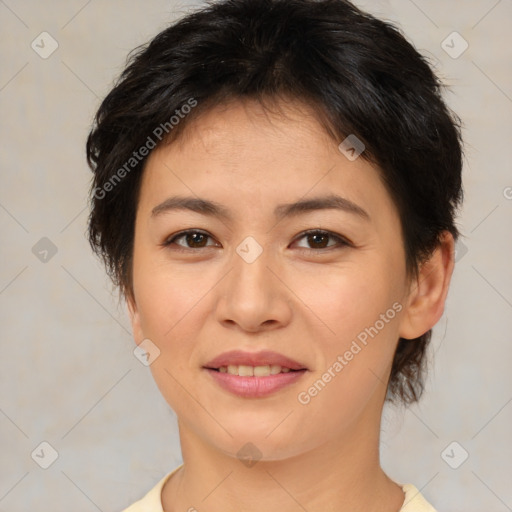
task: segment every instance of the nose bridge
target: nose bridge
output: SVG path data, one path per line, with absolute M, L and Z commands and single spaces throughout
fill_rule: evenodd
M 220 321 L 235 323 L 247 330 L 258 330 L 263 324 L 267 325 L 287 322 L 290 316 L 289 303 L 286 298 L 286 290 L 270 269 L 276 266 L 271 251 L 258 242 L 254 237 L 248 236 L 237 246 L 232 258 L 232 269 L 223 281 L 222 293 L 217 312 Z
M 268 300 L 275 283 L 270 282 L 272 275 L 267 266 L 271 265 L 272 257 L 271 251 L 258 242 L 253 236 L 248 236 L 236 247 L 235 254 L 233 254 L 233 270 L 230 282 L 231 292 L 235 294 L 242 302 L 246 302 L 249 306 L 252 302 L 260 304 L 264 301 Z

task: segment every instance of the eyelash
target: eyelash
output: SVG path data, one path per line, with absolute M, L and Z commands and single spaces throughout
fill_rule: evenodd
M 304 251 L 322 252 L 338 248 L 339 249 L 347 246 L 350 247 L 355 247 L 349 240 L 342 236 L 329 231 L 317 229 L 313 229 L 302 232 L 299 236 L 294 239 L 294 242 L 310 235 L 320 235 L 327 236 L 337 241 L 338 246 L 331 246 L 323 248 L 298 248 Z M 190 229 L 188 230 L 182 231 L 174 235 L 167 239 L 160 245 L 164 247 L 170 247 L 177 240 L 189 234 L 200 234 L 212 238 L 207 232 L 196 229 Z M 202 249 L 206 249 L 213 246 L 208 246 L 196 248 L 190 247 L 184 247 L 177 245 L 173 250 L 184 252 L 196 251 Z

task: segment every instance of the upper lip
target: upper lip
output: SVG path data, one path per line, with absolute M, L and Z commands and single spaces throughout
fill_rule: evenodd
M 205 368 L 217 369 L 221 367 L 226 367 L 230 365 L 241 365 L 254 366 L 277 365 L 294 370 L 308 369 L 304 365 L 296 361 L 281 354 L 271 351 L 262 351 L 254 353 L 239 351 L 241 350 L 233 350 L 221 354 L 204 365 Z

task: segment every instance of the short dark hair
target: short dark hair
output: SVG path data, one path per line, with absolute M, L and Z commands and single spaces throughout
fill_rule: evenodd
M 256 100 L 262 103 L 287 98 L 313 106 L 318 120 L 337 144 L 349 135 L 355 135 L 366 147 L 361 157 L 376 165 L 400 215 L 408 274 L 416 276 L 420 265 L 439 244 L 441 232 L 448 230 L 456 240 L 459 234 L 453 219 L 462 199 L 461 171 L 463 154 L 460 119 L 447 107 L 442 98 L 443 85 L 427 61 L 406 39 L 398 28 L 361 11 L 347 0 L 225 0 L 211 3 L 185 16 L 161 32 L 148 43 L 133 50 L 121 75 L 98 109 L 86 146 L 88 164 L 94 172 L 88 232 L 91 247 L 103 260 L 110 276 L 123 294 L 132 296 L 132 259 L 136 211 L 142 173 L 149 149 L 174 140 L 194 118 L 216 105 L 237 100 Z M 415 339 L 399 339 L 390 374 L 387 399 L 411 403 L 418 400 L 424 389 L 425 355 L 431 335 L 429 331 Z

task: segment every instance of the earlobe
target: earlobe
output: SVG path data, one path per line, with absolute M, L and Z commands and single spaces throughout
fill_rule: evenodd
M 442 316 L 452 274 L 454 266 L 454 239 L 450 232 L 444 231 L 440 238 L 440 242 L 428 260 L 423 263 L 417 277 L 411 287 L 406 306 L 401 322 L 399 336 L 408 339 L 418 338 L 433 327 Z

